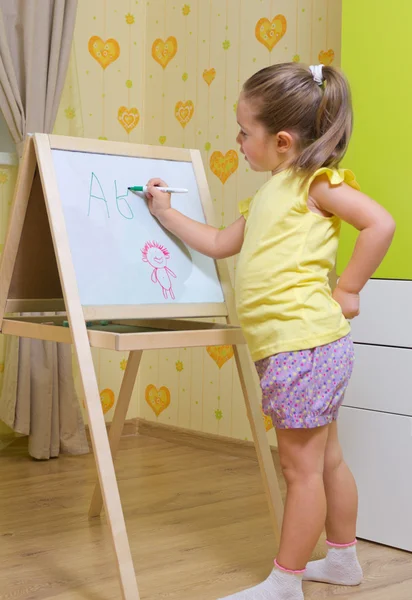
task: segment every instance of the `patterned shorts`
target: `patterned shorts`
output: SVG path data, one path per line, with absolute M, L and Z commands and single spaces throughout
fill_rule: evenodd
M 268 357 L 255 363 L 260 378 L 263 412 L 271 417 L 275 427 L 283 429 L 296 428 L 314 428 L 328 424 L 337 419 L 339 408 L 343 401 L 344 395 L 353 369 L 354 357 L 354 349 L 351 336 L 348 336 L 324 346 L 302 351 L 282 353 Z

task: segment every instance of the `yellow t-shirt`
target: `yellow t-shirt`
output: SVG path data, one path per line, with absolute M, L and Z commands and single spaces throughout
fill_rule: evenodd
M 334 216 L 327 218 L 310 210 L 307 205 L 309 188 L 313 180 L 321 174 L 326 174 L 333 186 L 345 182 L 356 189 L 360 188 L 350 170 L 321 168 L 312 177 L 302 191 L 298 177 L 292 177 L 288 169 L 276 174 L 257 192 L 254 198 L 241 202 L 239 207 L 246 220 L 245 237 L 237 265 L 235 291 L 238 316 L 254 361 L 262 359 L 277 353 L 307 349 L 333 342 L 348 334 L 351 328 L 343 315 L 340 306 L 332 297 L 328 276 L 335 263 L 341 224 L 340 219 Z

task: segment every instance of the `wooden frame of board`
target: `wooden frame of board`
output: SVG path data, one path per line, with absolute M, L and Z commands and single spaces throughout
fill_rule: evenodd
M 229 344 L 234 345 L 234 354 L 269 506 L 275 537 L 279 541 L 283 510 L 279 486 L 262 418 L 256 374 L 237 321 L 232 288 L 226 261 L 217 261 L 217 271 L 225 299 L 224 303 L 141 306 L 112 306 L 82 307 L 52 158 L 52 149 L 58 149 L 103 154 L 187 161 L 192 163 L 197 181 L 206 221 L 213 221 L 213 208 L 200 152 L 195 150 L 158 147 L 39 134 L 27 138 L 19 170 L 6 240 L 0 266 L 0 330 L 2 334 L 74 344 L 79 366 L 98 477 L 89 512 L 90 517 L 98 516 L 104 504 L 115 552 L 122 596 L 124 600 L 140 599 L 116 478 L 113 461 L 117 450 L 143 350 Z M 109 434 L 107 433 L 91 351 L 92 347 L 130 352 Z M 63 311 L 68 314 L 52 317 L 11 317 L 12 312 L 52 312 Z M 225 317 L 226 324 L 178 320 L 198 317 Z M 97 323 L 87 328 L 86 320 L 110 319 L 110 328 Z M 62 326 L 64 318 L 68 319 L 69 327 Z

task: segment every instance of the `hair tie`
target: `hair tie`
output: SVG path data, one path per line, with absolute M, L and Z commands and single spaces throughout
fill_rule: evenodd
M 324 81 L 323 72 L 323 64 L 318 64 L 320 65 L 313 65 L 309 67 L 310 72 L 311 71 L 314 81 L 320 86 L 322 85 Z

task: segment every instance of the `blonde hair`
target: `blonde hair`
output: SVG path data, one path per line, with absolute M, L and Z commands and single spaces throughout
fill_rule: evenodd
M 290 166 L 295 173 L 303 177 L 303 185 L 316 170 L 322 167 L 337 167 L 346 152 L 352 131 L 353 119 L 351 96 L 349 85 L 343 74 L 336 68 L 329 66 L 323 66 L 323 76 L 324 82 L 321 86 L 316 82 L 309 68 L 297 63 L 284 63 L 270 66 L 258 71 L 245 82 L 242 90 L 245 99 L 251 101 L 256 110 L 255 118 L 262 123 L 270 134 L 275 134 L 283 130 L 293 133 L 297 136 L 300 149 L 299 154 Z

